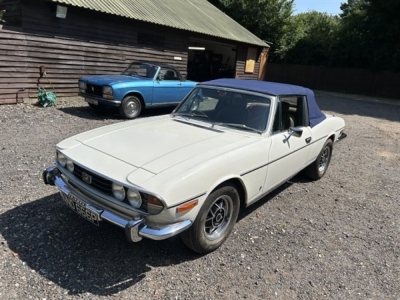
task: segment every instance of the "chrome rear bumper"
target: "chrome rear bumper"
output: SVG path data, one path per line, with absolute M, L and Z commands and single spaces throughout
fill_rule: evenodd
M 84 199 L 71 191 L 67 184 L 61 177 L 61 175 L 56 167 L 52 166 L 43 171 L 42 176 L 45 184 L 54 185 L 58 188 L 63 199 L 67 206 L 89 221 L 96 224 L 101 221 L 106 221 L 124 229 L 129 242 L 139 242 L 143 237 L 155 240 L 163 240 L 178 234 L 188 228 L 192 224 L 192 220 L 185 220 L 171 224 L 156 228 L 147 226 L 143 217 L 138 217 L 134 219 L 127 219 L 116 214 L 108 210 L 89 203 Z

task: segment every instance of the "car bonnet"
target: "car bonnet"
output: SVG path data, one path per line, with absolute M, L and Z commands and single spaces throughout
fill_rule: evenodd
M 113 159 L 116 165 L 127 164 L 131 166 L 132 171 L 140 168 L 153 174 L 157 174 L 184 161 L 211 151 L 216 155 L 224 151 L 229 151 L 249 142 L 249 135 L 222 131 L 200 126 L 195 126 L 175 121 L 168 116 L 164 117 L 147 118 L 147 120 L 138 122 L 132 121 L 125 122 L 115 125 L 108 126 L 74 136 L 58 144 L 57 147 L 73 160 L 84 166 L 90 164 L 94 169 L 97 164 L 103 173 L 105 168 L 99 166 L 108 163 L 110 170 Z

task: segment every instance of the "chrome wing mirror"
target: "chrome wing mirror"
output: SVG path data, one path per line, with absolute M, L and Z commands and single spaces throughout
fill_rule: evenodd
M 303 130 L 301 128 L 297 127 L 290 127 L 288 131 L 288 136 L 284 138 L 283 142 L 285 143 L 289 140 L 291 136 L 294 136 L 298 138 L 302 136 Z

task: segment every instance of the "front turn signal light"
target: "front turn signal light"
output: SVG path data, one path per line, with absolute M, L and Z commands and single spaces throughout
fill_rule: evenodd
M 195 207 L 198 203 L 198 199 L 193 199 L 195 200 L 192 200 L 180 205 L 176 208 L 176 213 L 180 213 L 188 211 Z

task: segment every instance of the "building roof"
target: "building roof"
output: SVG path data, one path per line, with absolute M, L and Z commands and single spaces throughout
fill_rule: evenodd
M 206 0 L 107 0 L 50 0 L 56 3 L 74 6 L 142 21 L 203 34 L 264 47 L 269 47 L 265 42 L 253 34 L 210 3 Z

